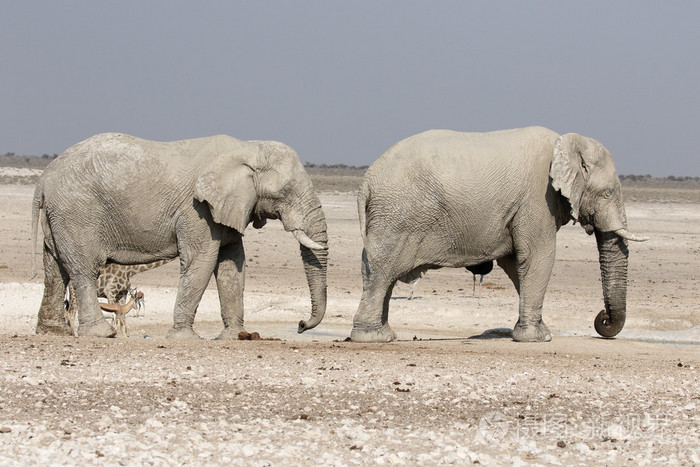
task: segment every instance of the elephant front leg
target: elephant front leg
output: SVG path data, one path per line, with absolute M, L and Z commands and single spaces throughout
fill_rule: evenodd
M 396 339 L 396 335 L 388 323 L 389 302 L 395 281 L 391 281 L 383 274 L 381 270 L 373 271 L 365 250 L 363 250 L 363 293 L 359 307 L 353 321 L 353 327 L 350 338 L 355 342 L 389 342 Z
M 218 243 L 214 245 L 204 245 L 197 251 L 195 257 L 189 256 L 190 252 L 180 252 L 180 278 L 174 313 L 173 328 L 167 333 L 166 338 L 191 339 L 200 339 L 200 337 L 193 329 L 194 320 L 196 311 L 213 272 L 217 257 Z
M 542 319 L 542 309 L 545 293 L 553 268 L 555 255 L 552 247 L 551 253 L 548 249 L 539 252 L 531 251 L 527 258 L 518 258 L 519 300 L 519 319 L 514 328 L 512 336 L 515 341 L 522 342 L 547 342 L 552 340 L 551 332 Z
M 216 279 L 224 328 L 216 339 L 238 339 L 239 333 L 244 331 L 244 305 L 243 300 L 245 280 L 245 255 L 242 241 L 239 240 L 222 248 L 219 253 L 217 265 L 214 272 Z
M 68 278 L 66 272 L 62 269 L 57 260 L 45 247 L 43 256 L 45 280 L 44 281 L 44 291 L 38 315 L 36 330 L 37 335 L 38 334 L 73 335 L 73 330 L 66 320 L 65 309 L 65 295 Z

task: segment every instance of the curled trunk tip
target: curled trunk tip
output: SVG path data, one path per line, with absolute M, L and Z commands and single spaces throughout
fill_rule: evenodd
M 625 323 L 625 313 L 620 314 L 616 314 L 614 320 L 612 317 L 606 310 L 601 310 L 595 318 L 594 325 L 596 332 L 601 336 L 605 338 L 611 338 L 617 335 L 622 329 Z

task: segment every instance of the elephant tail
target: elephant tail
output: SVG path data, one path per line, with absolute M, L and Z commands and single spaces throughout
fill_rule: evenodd
M 364 243 L 366 238 L 367 232 L 367 212 L 369 207 L 369 203 L 371 198 L 370 189 L 368 184 L 366 180 L 363 180 L 359 190 L 357 199 L 359 219 L 360 226 L 362 238 Z
M 40 212 L 44 205 L 44 199 L 43 180 L 40 180 L 35 188 L 32 205 L 32 217 L 31 246 L 31 272 L 32 274 L 30 280 L 35 278 L 37 274 L 36 269 L 36 244 L 38 233 L 38 227 Z

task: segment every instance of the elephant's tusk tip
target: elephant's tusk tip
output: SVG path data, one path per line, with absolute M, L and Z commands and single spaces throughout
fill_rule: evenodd
M 629 241 L 642 242 L 649 240 L 649 237 L 641 235 L 637 235 L 630 232 L 623 228 L 614 231 L 614 233 L 623 238 Z
M 310 249 L 315 250 L 328 250 L 328 246 L 320 244 L 316 242 L 309 238 L 307 234 L 301 230 L 293 230 L 292 232 L 295 237 L 300 244 Z

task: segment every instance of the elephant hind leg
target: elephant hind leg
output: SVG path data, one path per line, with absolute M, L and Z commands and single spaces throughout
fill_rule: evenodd
M 78 336 L 106 337 L 115 337 L 116 331 L 105 319 L 99 306 L 97 298 L 96 275 L 92 276 L 80 275 L 75 274 L 70 276 L 78 308 Z
M 352 341 L 359 342 L 388 342 L 396 339 L 396 335 L 388 323 L 389 302 L 394 285 L 397 279 L 389 276 L 381 269 L 372 264 L 365 250 L 363 250 L 363 292 L 359 307 L 353 321 L 353 328 L 350 336 Z
M 517 292 L 520 293 L 520 285 L 517 268 L 517 263 L 515 255 L 510 255 L 497 259 L 497 264 L 502 268 L 509 278 L 513 284 Z
M 38 315 L 36 330 L 36 334 L 74 335 L 69 323 L 67 322 L 65 312 L 65 298 L 66 288 L 68 284 L 68 275 L 56 258 L 45 246 L 44 249 L 43 257 L 44 269 L 44 291 Z

